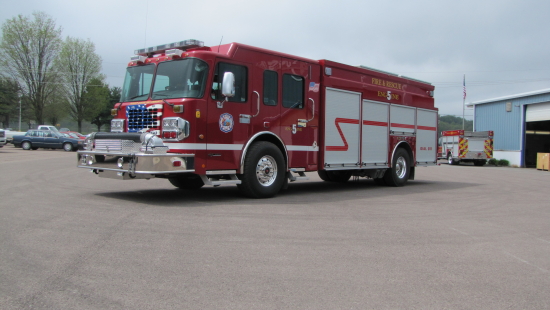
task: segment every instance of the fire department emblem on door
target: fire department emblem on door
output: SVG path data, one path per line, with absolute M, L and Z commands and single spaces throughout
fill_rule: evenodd
M 223 132 L 228 133 L 232 131 L 234 124 L 234 120 L 232 115 L 228 113 L 225 113 L 220 115 L 219 124 L 220 130 Z

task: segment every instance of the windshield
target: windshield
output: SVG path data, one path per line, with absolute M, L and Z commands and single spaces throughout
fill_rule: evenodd
M 121 102 L 143 101 L 148 99 L 153 84 L 153 92 L 151 98 L 156 100 L 174 98 L 200 98 L 204 95 L 208 71 L 208 65 L 202 60 L 191 58 L 187 58 L 182 60 L 163 62 L 158 65 L 156 76 L 154 74 L 155 67 L 153 64 L 149 65 L 131 67 L 127 68 L 126 74 L 121 97 Z
M 145 66 L 139 66 L 131 67 L 127 68 L 126 74 L 121 97 L 121 102 L 138 101 L 142 100 L 146 100 L 149 96 L 155 65 L 147 65 Z
M 208 73 L 208 65 L 200 59 L 187 58 L 182 60 L 166 62 L 160 63 L 158 66 L 153 89 L 152 99 L 179 98 L 199 98 L 204 95 L 206 80 Z

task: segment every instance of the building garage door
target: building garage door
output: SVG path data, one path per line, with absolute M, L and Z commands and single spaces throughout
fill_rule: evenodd
M 533 104 L 527 105 L 526 116 L 526 122 L 542 121 L 546 121 L 550 120 L 550 101 L 545 103 Z
M 537 153 L 550 153 L 550 102 L 533 104 L 527 105 L 526 112 L 525 137 L 525 165 L 528 167 L 536 167 Z

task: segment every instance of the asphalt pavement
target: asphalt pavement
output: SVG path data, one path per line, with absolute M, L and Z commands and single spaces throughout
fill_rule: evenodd
M 24 151 L 9 145 L 0 149 L 0 309 L 550 309 L 550 207 L 549 198 L 550 172 L 531 169 L 465 165 L 418 167 L 415 180 L 400 188 L 382 187 L 367 179 L 352 180 L 344 185 L 324 182 L 314 173 L 307 173 L 311 180 L 295 182 L 273 199 L 244 199 L 235 186 L 205 187 L 197 191 L 185 191 L 174 188 L 166 179 L 120 181 L 99 178 L 86 170 L 76 168 L 76 153 L 59 150 Z

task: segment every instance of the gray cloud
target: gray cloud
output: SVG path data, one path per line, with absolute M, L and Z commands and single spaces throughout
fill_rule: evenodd
M 547 39 L 550 26 L 550 2 L 542 0 L 434 1 L 425 0 L 365 1 L 342 0 L 338 1 L 263 1 L 259 0 L 164 2 L 145 0 L 96 1 L 92 3 L 76 1 L 70 2 L 54 0 L 42 1 L 32 0 L 2 7 L 0 18 L 2 22 L 19 14 L 29 15 L 34 11 L 43 11 L 53 17 L 64 30 L 63 35 L 92 40 L 104 61 L 103 70 L 111 86 L 121 86 L 127 62 L 135 49 L 190 38 L 202 39 L 206 45 L 218 45 L 223 35 L 223 43 L 238 42 L 314 59 L 328 59 L 353 65 L 360 64 L 413 77 L 433 83 L 436 87 L 436 104 L 442 114 L 462 115 L 462 80 L 465 73 L 469 102 L 542 89 L 550 87 L 550 44 Z

